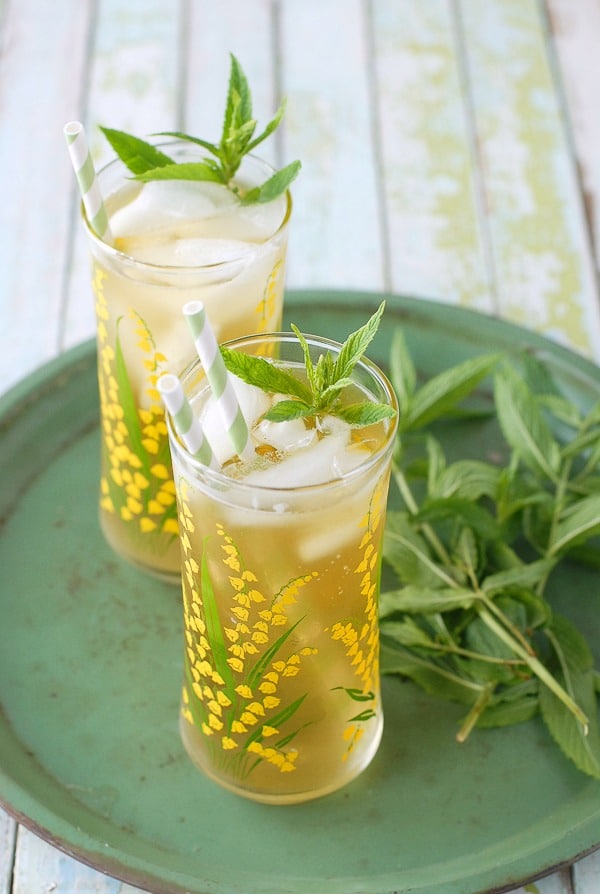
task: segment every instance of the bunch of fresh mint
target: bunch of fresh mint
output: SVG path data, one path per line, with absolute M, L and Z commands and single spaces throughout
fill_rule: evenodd
M 251 152 L 276 130 L 284 114 L 285 102 L 281 104 L 274 117 L 259 135 L 255 136 L 257 122 L 253 117 L 251 92 L 245 75 L 236 57 L 232 54 L 226 106 L 220 142 L 216 144 L 181 132 L 164 132 L 156 136 L 170 136 L 199 145 L 210 154 L 199 162 L 176 162 L 154 145 L 125 132 L 104 127 L 100 128 L 118 156 L 139 181 L 172 180 L 210 181 L 224 185 L 235 193 L 244 204 L 268 202 L 285 192 L 299 172 L 301 165 L 299 161 L 295 161 L 276 172 L 262 184 L 244 191 L 235 178 L 244 157 Z
M 600 779 L 600 733 L 597 703 L 600 679 L 583 632 L 553 608 L 547 596 L 548 583 L 566 563 L 578 560 L 600 566 L 597 537 L 600 532 L 600 401 L 584 412 L 562 393 L 545 366 L 527 353 L 518 359 L 496 354 L 472 358 L 418 385 L 415 367 L 400 331 L 392 348 L 391 375 L 400 403 L 399 431 L 393 473 L 403 508 L 388 513 L 383 556 L 397 577 L 397 587 L 381 594 L 382 672 L 407 676 L 432 695 L 463 703 L 468 709 L 456 737 L 463 742 L 473 728 L 517 724 L 539 714 L 555 742 L 582 772 Z M 450 462 L 438 436 L 445 422 L 466 408 L 461 399 L 474 395 L 481 380 L 493 376 L 493 408 L 500 427 L 495 462 L 467 458 L 470 424 L 475 437 L 480 420 L 463 421 L 466 457 Z

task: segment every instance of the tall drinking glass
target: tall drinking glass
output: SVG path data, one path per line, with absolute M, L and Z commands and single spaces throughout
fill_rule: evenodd
M 253 428 L 255 459 L 244 469 L 234 463 L 216 471 L 200 464 L 184 447 L 167 417 L 180 519 L 184 628 L 184 670 L 180 720 L 181 736 L 190 757 L 204 772 L 226 788 L 257 801 L 285 804 L 309 800 L 340 788 L 362 772 L 378 750 L 383 724 L 379 674 L 378 600 L 382 541 L 396 419 L 354 429 L 336 417 L 288 423 L 261 422 L 266 405 L 254 395 L 241 404 Z M 266 357 L 301 375 L 303 359 L 300 343 L 289 334 L 268 334 L 229 342 L 228 347 Z M 371 400 L 398 408 L 389 380 L 365 358 L 355 367 L 348 402 Z M 199 416 L 210 393 L 198 362 L 188 369 L 182 381 L 186 396 Z M 309 337 L 312 355 L 340 352 L 338 343 Z M 210 437 L 210 409 L 205 410 L 205 434 Z
M 180 308 L 191 299 L 202 300 L 219 341 L 280 328 L 288 228 L 291 211 L 290 193 L 263 205 L 242 205 L 232 192 L 219 184 L 178 181 L 137 183 L 119 159 L 98 172 L 98 183 L 108 211 L 113 244 L 100 240 L 84 217 L 92 258 L 92 286 L 95 297 L 101 427 L 100 524 L 107 540 L 117 553 L 141 568 L 167 580 L 179 580 L 178 524 L 166 425 L 156 382 L 162 372 L 180 372 L 191 360 L 189 333 Z M 248 155 L 236 179 L 249 187 L 263 183 L 274 172 L 265 162 Z M 182 140 L 164 146 L 176 162 L 199 160 L 197 148 Z

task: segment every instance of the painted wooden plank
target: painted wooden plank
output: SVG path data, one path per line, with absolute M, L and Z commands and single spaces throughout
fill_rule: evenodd
M 551 875 L 520 887 L 509 894 L 573 894 L 570 884 L 568 870 L 555 873 Z
M 600 851 L 597 851 L 577 862 L 573 868 L 574 894 L 597 894 L 600 890 Z
M 290 238 L 288 283 L 292 286 L 317 286 L 380 289 L 384 283 L 381 220 L 377 179 L 377 162 L 373 141 L 373 125 L 369 71 L 369 43 L 365 28 L 364 5 L 356 0 L 289 0 L 279 6 L 281 37 L 280 60 L 283 93 L 288 96 L 288 113 L 281 141 L 285 160 L 300 158 L 304 166 L 294 187 L 294 214 Z
M 588 221 L 591 228 L 597 266 L 600 265 L 600 117 L 598 113 L 598 95 L 600 88 L 600 56 L 597 51 L 600 44 L 600 4 L 595 0 L 546 0 L 553 41 L 559 65 L 559 72 L 568 107 L 568 121 L 572 128 L 576 154 L 585 198 Z
M 280 101 L 276 78 L 276 21 L 271 0 L 247 0 L 242 4 L 237 0 L 220 0 L 218 5 L 212 0 L 196 0 L 189 6 L 189 19 L 186 30 L 186 57 L 184 121 L 186 132 L 218 142 L 221 133 L 229 75 L 230 52 L 237 57 L 248 79 L 252 93 L 253 111 L 258 121 L 257 134 L 272 117 Z M 278 137 L 274 135 L 257 148 L 257 153 L 274 165 L 277 160 Z
M 2 390 L 57 352 L 62 299 L 63 268 L 68 239 L 72 174 L 66 161 L 62 126 L 79 102 L 92 3 L 84 0 L 58 0 L 51 4 L 41 4 L 36 0 L 20 0 L 6 5 L 3 12 L 0 51 L 0 106 L 2 117 L 0 132 L 0 284 L 0 327 L 2 346 L 0 353 L 0 386 Z
M 494 309 L 492 282 L 486 263 L 485 230 L 480 228 L 479 188 L 473 148 L 470 110 L 464 90 L 453 4 L 447 0 L 430 0 L 426 3 L 372 3 L 373 31 L 386 208 L 389 228 L 392 285 L 394 290 L 490 311 Z
M 504 317 L 536 329 L 587 354 L 600 357 L 600 318 L 595 278 L 591 260 L 586 223 L 568 138 L 548 56 L 542 10 L 537 0 L 491 0 L 483 5 L 479 0 L 460 0 L 460 12 L 479 144 L 485 176 L 485 189 L 500 313 Z
M 140 894 L 141 890 L 96 871 L 87 866 L 76 861 L 39 838 L 23 827 L 19 827 L 18 838 L 18 848 L 15 863 L 12 894 L 51 894 L 118 894 Z
M 11 894 L 12 878 L 12 873 L 14 858 L 16 831 L 16 824 L 6 812 L 0 808 L 0 894 Z
M 125 130 L 143 137 L 158 131 L 175 129 L 180 126 L 179 116 L 181 61 L 181 37 L 184 31 L 182 4 L 167 0 L 99 0 L 90 62 L 89 87 L 78 106 L 72 108 L 70 117 L 84 120 L 94 160 L 98 168 L 115 155 L 97 128 L 99 124 Z M 66 305 L 61 347 L 66 348 L 94 335 L 95 325 L 87 246 L 81 223 L 74 209 L 78 199 L 75 188 L 73 192 L 73 249 L 68 272 Z

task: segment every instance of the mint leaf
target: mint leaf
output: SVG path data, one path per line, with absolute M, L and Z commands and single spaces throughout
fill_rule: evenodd
M 250 142 L 247 147 L 247 151 L 251 152 L 255 147 L 261 143 L 277 129 L 284 115 L 286 106 L 286 100 L 284 99 L 272 120 L 268 124 L 262 134 Z
M 263 203 L 269 202 L 276 198 L 287 190 L 300 171 L 301 165 L 300 161 L 295 161 L 278 171 L 260 186 L 252 189 L 245 193 L 242 197 L 242 204 Z
M 142 182 L 147 182 L 157 180 L 173 180 L 206 181 L 221 183 L 223 182 L 220 173 L 207 163 L 199 162 L 190 162 L 188 163 L 172 163 L 144 172 L 138 174 L 136 179 Z
M 555 482 L 560 461 L 560 449 L 545 420 L 533 394 L 525 383 L 512 368 L 507 366 L 495 378 L 495 397 L 498 420 L 505 438 L 524 464 L 539 475 Z
M 338 357 L 345 356 L 344 362 L 340 365 L 334 360 L 332 353 L 321 354 L 315 365 L 312 360 L 308 341 L 293 323 L 292 328 L 302 348 L 307 379 L 307 384 L 293 374 L 265 359 L 235 351 L 223 346 L 220 349 L 226 368 L 248 384 L 256 386 L 269 393 L 285 395 L 295 399 L 278 401 L 264 416 L 270 421 L 281 422 L 313 415 L 334 415 L 357 427 L 368 426 L 394 417 L 397 413 L 390 405 L 367 401 L 344 406 L 339 400 L 340 391 L 354 383 L 348 376 L 337 376 L 345 370 L 351 371 L 362 355 L 361 351 L 369 344 L 376 332 L 384 307 L 383 302 L 377 311 L 361 329 L 351 335 L 341 348 Z
M 252 120 L 252 102 L 251 93 L 247 79 L 239 62 L 234 54 L 230 52 L 230 72 L 226 105 L 221 138 L 221 147 L 225 144 L 239 125 Z
M 555 675 L 588 717 L 588 730 L 584 729 L 572 714 L 547 686 L 541 686 L 539 694 L 542 717 L 550 733 L 563 752 L 580 770 L 600 780 L 600 731 L 598 721 L 591 653 L 584 639 L 574 626 L 564 617 L 556 615 L 553 619 L 549 632 L 554 647 L 557 667 Z
M 163 131 L 156 134 L 156 136 L 169 136 L 181 140 L 187 141 L 201 146 L 214 155 L 218 155 L 219 147 L 213 143 L 209 142 L 197 137 L 191 136 L 180 131 Z
M 377 332 L 385 306 L 385 302 L 381 302 L 378 309 L 362 327 L 350 335 L 344 344 L 336 360 L 333 371 L 334 381 L 350 376 L 356 364 L 365 353 L 369 345 Z
M 220 349 L 226 368 L 248 384 L 254 385 L 269 393 L 295 396 L 305 403 L 310 405 L 312 396 L 310 391 L 304 383 L 297 377 L 263 358 L 237 351 L 221 346 Z
M 343 406 L 336 410 L 336 415 L 351 425 L 359 427 L 369 426 L 394 417 L 396 413 L 391 406 L 383 404 L 378 404 L 366 401 L 362 403 Z
M 392 341 L 392 348 L 390 356 L 390 377 L 398 399 L 401 419 L 407 413 L 416 388 L 416 370 L 401 328 L 397 328 L 394 333 Z
M 252 114 L 252 97 L 247 79 L 237 58 L 230 53 L 230 73 L 220 142 L 216 143 L 177 131 L 163 131 L 160 135 L 174 137 L 200 146 L 208 152 L 210 156 L 195 164 L 187 162 L 177 163 L 149 143 L 126 133 L 105 128 L 101 129 L 116 153 L 138 179 L 144 181 L 173 179 L 220 182 L 241 198 L 244 204 L 269 202 L 285 192 L 299 172 L 301 166 L 299 161 L 295 161 L 275 173 L 262 184 L 244 192 L 241 184 L 234 179 L 245 156 L 275 131 L 282 119 L 285 108 L 285 101 L 281 104 L 275 115 L 258 137 L 254 137 L 257 123 Z
M 269 421 L 279 422 L 302 418 L 313 415 L 317 412 L 314 406 L 299 399 L 295 400 L 282 400 L 273 405 L 269 411 L 263 417 Z
M 134 175 L 143 174 L 151 170 L 155 170 L 168 165 L 173 164 L 172 159 L 149 143 L 122 131 L 103 127 L 99 127 L 118 156 Z
M 564 513 L 557 526 L 551 545 L 551 549 L 554 554 L 567 549 L 575 543 L 580 543 L 600 532 L 600 494 L 594 494 L 583 499 L 571 510 Z
M 400 426 L 402 430 L 421 428 L 451 411 L 466 396 L 490 373 L 500 360 L 499 353 L 471 358 L 429 379 L 411 398 L 406 412 L 400 419 Z

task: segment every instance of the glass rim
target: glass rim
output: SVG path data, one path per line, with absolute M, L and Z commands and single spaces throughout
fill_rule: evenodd
M 178 275 L 187 276 L 204 271 L 215 272 L 237 265 L 253 257 L 256 250 L 268 245 L 288 227 L 292 211 L 292 196 L 289 187 L 284 194 L 287 200 L 285 214 L 278 228 L 266 239 L 261 242 L 250 243 L 252 250 L 226 260 L 208 264 L 188 266 L 156 264 L 141 260 L 119 249 L 102 239 L 92 228 L 82 200 L 79 204 L 80 216 L 84 225 L 86 234 L 90 241 L 112 260 L 125 265 L 137 267 L 150 273 L 155 272 L 174 276 Z M 110 170 L 122 166 L 128 170 L 120 158 L 116 157 L 104 164 L 97 173 L 98 182 Z M 171 140 L 152 144 L 157 148 L 165 149 L 170 146 L 194 148 L 194 144 L 184 140 Z M 244 158 L 260 164 L 274 174 L 276 169 L 262 157 L 249 153 Z M 202 147 L 196 147 L 199 152 Z
M 356 365 L 356 369 L 363 369 L 384 392 L 388 398 L 388 402 L 396 411 L 395 418 L 387 420 L 389 427 L 382 445 L 357 466 L 340 476 L 321 483 L 304 484 L 285 487 L 245 482 L 243 478 L 239 479 L 228 476 L 220 469 L 213 469 L 198 461 L 185 447 L 175 429 L 169 412 L 165 410 L 165 415 L 171 448 L 175 445 L 177 453 L 189 468 L 193 470 L 195 476 L 203 478 L 209 484 L 248 494 L 254 492 L 276 494 L 308 494 L 312 492 L 345 488 L 353 481 L 360 478 L 381 462 L 383 458 L 392 448 L 398 426 L 399 414 L 398 400 L 393 387 L 387 376 L 376 363 L 364 356 Z M 266 333 L 255 333 L 223 342 L 223 346 L 232 349 L 254 342 L 285 342 L 295 344 L 302 354 L 302 349 L 295 333 L 288 331 Z M 341 343 L 328 338 L 309 334 L 303 334 L 308 344 L 333 349 L 339 352 L 342 347 Z M 202 365 L 199 358 L 195 358 L 179 376 L 185 392 L 185 385 Z

